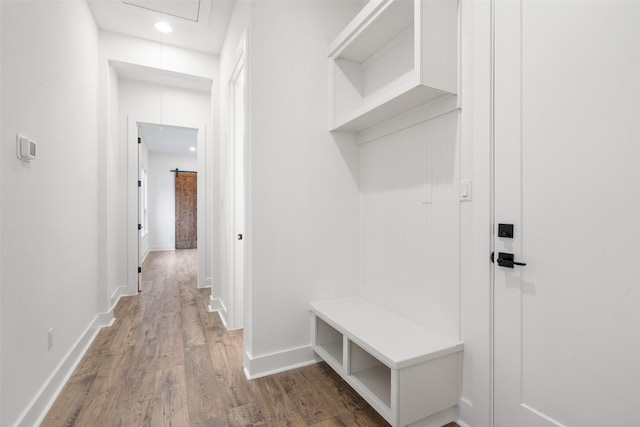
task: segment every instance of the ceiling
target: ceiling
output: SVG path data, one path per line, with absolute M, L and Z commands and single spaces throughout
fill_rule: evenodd
M 139 134 L 147 148 L 151 152 L 157 152 L 184 155 L 190 155 L 196 157 L 198 152 L 189 150 L 190 147 L 197 147 L 197 130 L 195 129 L 153 124 L 139 124 Z
M 114 32 L 216 55 L 220 53 L 234 5 L 234 0 L 88 0 L 89 5 L 98 26 L 102 30 Z M 163 34 L 156 30 L 154 24 L 161 20 L 168 22 L 173 28 L 173 33 Z

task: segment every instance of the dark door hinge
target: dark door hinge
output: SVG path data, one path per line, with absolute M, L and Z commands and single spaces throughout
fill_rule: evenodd
M 138 273 L 142 273 L 142 268 L 140 267 L 138 267 Z
M 143 228 L 141 224 L 138 224 L 138 230 L 142 230 L 142 228 Z
M 490 258 L 492 263 L 496 262 L 494 260 L 494 252 L 492 252 Z
M 141 180 L 138 180 L 138 187 L 141 187 Z
M 141 141 L 141 137 L 138 137 L 138 142 L 139 144 L 143 141 Z

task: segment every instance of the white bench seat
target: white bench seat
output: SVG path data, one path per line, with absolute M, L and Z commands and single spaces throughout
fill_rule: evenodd
M 463 350 L 463 343 L 434 331 L 361 298 L 339 300 L 311 303 L 313 349 L 322 358 L 374 407 L 393 426 L 405 426 L 456 406 L 459 398 L 459 372 L 458 354 Z

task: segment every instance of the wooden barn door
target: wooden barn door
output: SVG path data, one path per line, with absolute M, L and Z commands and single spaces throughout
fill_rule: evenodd
M 176 249 L 188 249 L 197 248 L 197 173 L 188 173 L 183 172 L 176 173 L 175 180 L 175 245 Z

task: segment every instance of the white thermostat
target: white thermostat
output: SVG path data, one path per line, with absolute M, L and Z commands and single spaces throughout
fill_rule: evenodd
M 17 135 L 17 157 L 22 160 L 28 161 L 36 159 L 36 143 L 21 135 Z

